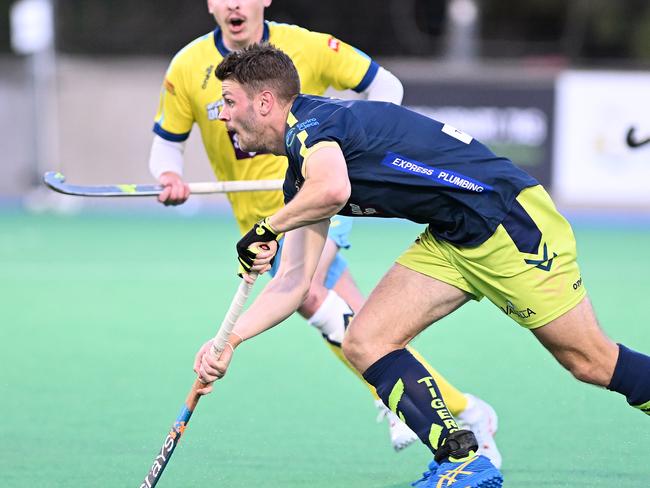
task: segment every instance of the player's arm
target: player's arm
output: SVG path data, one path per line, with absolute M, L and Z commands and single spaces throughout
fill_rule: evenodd
M 185 88 L 186 72 L 191 69 L 191 64 L 179 53 L 172 61 L 168 67 L 160 94 L 159 105 L 153 129 L 155 135 L 152 143 L 149 161 L 149 168 L 151 173 L 166 189 L 159 195 L 158 200 L 166 205 L 178 205 L 186 201 L 190 194 L 189 186 L 183 180 L 183 156 L 185 143 L 194 122 L 190 99 L 192 95 Z
M 316 144 L 305 159 L 303 164 L 305 180 L 301 189 L 289 203 L 268 219 L 271 228 L 277 233 L 285 232 L 329 218 L 336 214 L 348 201 L 351 191 L 351 185 L 348 177 L 346 161 L 339 145 L 335 143 L 329 142 Z
M 166 205 L 176 205 L 184 203 L 190 197 L 190 192 L 189 185 L 182 179 L 184 158 L 183 155 L 185 142 L 177 142 L 167 140 L 156 134 L 153 139 L 149 161 L 149 168 L 151 173 L 165 188 L 158 198 L 160 202 Z
M 351 187 L 347 172 L 347 165 L 340 147 L 334 141 L 321 141 L 308 149 L 303 161 L 302 172 L 305 180 L 300 190 L 288 204 L 272 216 L 257 222 L 238 242 L 236 247 L 239 261 L 245 273 L 256 272 L 263 273 L 270 269 L 271 262 L 277 250 L 277 241 L 280 234 L 330 218 L 342 208 L 350 197 Z M 251 276 L 243 275 L 248 282 Z
M 297 310 L 307 296 L 312 279 L 317 267 L 327 236 L 330 220 L 326 220 L 288 232 L 283 245 L 282 260 L 277 274 L 265 287 L 249 308 L 238 320 L 229 341 L 230 347 L 226 348 L 218 361 L 210 352 L 211 340 L 204 344 L 196 355 L 194 369 L 204 383 L 211 383 L 225 374 L 235 348 L 244 340 L 251 338 L 271 328 L 284 320 Z M 209 393 L 212 385 L 208 385 L 198 393 Z
M 361 93 L 369 100 L 389 102 L 397 104 L 401 104 L 403 98 L 404 90 L 402 83 L 394 74 L 380 66 L 374 78 L 367 88 Z

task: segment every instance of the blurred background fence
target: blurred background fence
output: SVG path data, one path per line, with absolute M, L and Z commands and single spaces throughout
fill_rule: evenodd
M 650 180 L 650 144 L 642 144 L 650 135 L 650 2 L 638 0 L 525 0 L 370 0 L 315 2 L 276 0 L 267 11 L 267 18 L 331 33 L 371 54 L 405 82 L 405 105 L 463 129 L 533 173 L 562 203 L 573 206 L 650 208 L 646 182 Z M 192 39 L 215 28 L 204 2 L 100 0 L 0 0 L 0 131 L 2 135 L 0 198 L 16 200 L 34 187 L 42 170 L 56 168 L 81 183 L 139 182 L 151 180 L 146 166 L 161 78 L 172 55 Z M 26 4 L 52 6 L 54 43 L 30 52 L 16 52 L 16 25 L 9 13 Z M 212 177 L 195 130 L 187 146 L 188 179 L 202 180 Z

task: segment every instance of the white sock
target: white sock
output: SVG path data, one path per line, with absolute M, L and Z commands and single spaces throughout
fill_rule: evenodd
M 477 416 L 480 416 L 480 412 L 475 409 L 476 404 L 476 400 L 474 396 L 470 394 L 464 393 L 463 394 L 467 400 L 467 404 L 464 410 L 456 415 L 457 418 L 463 421 L 467 422 L 471 422 L 475 421 Z
M 353 312 L 344 300 L 333 290 L 329 290 L 326 298 L 316 312 L 308 319 L 308 323 L 317 329 L 330 341 L 338 344 L 342 344 L 346 326 L 346 317 L 353 315 Z

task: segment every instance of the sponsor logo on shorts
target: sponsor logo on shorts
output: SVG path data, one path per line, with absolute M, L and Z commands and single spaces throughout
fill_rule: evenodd
M 350 208 L 350 212 L 354 215 L 362 216 L 366 216 L 375 215 L 379 213 L 375 208 L 367 207 L 368 208 L 363 208 L 359 205 L 353 203 L 349 203 Z
M 583 284 L 583 280 L 581 276 L 577 281 L 573 283 L 573 288 L 574 290 L 578 290 L 582 285 Z
M 444 170 L 429 166 L 423 163 L 389 151 L 381 163 L 381 164 L 395 170 L 428 179 L 442 185 L 456 188 L 476 193 L 481 193 L 494 190 L 491 186 L 472 178 L 450 170 Z
M 531 308 L 524 308 L 520 309 L 511 302 L 506 300 L 506 305 L 502 309 L 506 315 L 515 315 L 522 319 L 527 319 L 536 314 Z
M 554 258 L 558 256 L 557 253 L 553 252 L 553 256 L 549 258 L 548 248 L 546 243 L 543 243 L 543 249 L 542 258 L 538 260 L 532 259 L 524 259 L 525 263 L 533 266 L 544 271 L 550 271 L 553 263 Z

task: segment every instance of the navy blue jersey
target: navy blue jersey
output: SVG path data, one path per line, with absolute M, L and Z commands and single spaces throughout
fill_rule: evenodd
M 285 204 L 293 198 L 304 181 L 303 160 L 309 149 L 318 143 L 330 141 L 339 145 L 345 158 L 351 186 L 351 197 L 339 213 L 347 216 L 396 217 L 427 224 L 436 237 L 461 246 L 475 246 L 488 239 L 507 215 L 515 198 L 522 189 L 539 184 L 536 180 L 507 159 L 496 155 L 485 146 L 468 135 L 450 126 L 391 103 L 360 100 L 348 101 L 301 95 L 293 103 L 287 122 L 285 142 L 289 163 L 284 186 Z

